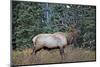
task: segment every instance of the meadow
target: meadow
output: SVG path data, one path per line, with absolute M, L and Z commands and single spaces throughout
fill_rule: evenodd
M 44 64 L 55 63 L 70 62 L 79 62 L 83 61 L 81 62 L 86 61 L 95 61 L 96 59 L 96 55 L 95 51 L 90 50 L 81 48 L 73 48 L 69 46 L 64 49 L 65 53 L 64 61 L 63 59 L 62 61 L 61 57 L 59 53 L 59 49 L 55 49 L 49 50 L 51 51 L 45 50 L 43 49 L 37 52 L 36 56 L 33 56 L 31 55 L 32 49 L 28 49 L 30 48 L 20 51 L 12 51 L 12 64 L 16 65 L 20 65 L 35 64 Z

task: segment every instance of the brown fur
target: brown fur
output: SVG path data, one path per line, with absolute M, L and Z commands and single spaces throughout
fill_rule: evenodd
M 73 47 L 76 43 L 77 45 L 77 40 L 79 32 L 78 30 L 73 27 L 72 26 L 67 34 L 67 39 L 68 45 L 72 45 L 73 43 Z

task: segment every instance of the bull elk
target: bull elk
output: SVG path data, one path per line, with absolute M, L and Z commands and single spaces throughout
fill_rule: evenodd
M 60 51 L 61 58 L 63 59 L 64 57 L 64 47 L 68 45 L 69 44 L 71 44 L 75 42 L 76 40 L 77 33 L 76 30 L 71 30 L 67 33 L 59 32 L 58 32 L 51 34 L 39 34 L 35 36 L 32 40 L 33 44 L 33 52 L 31 53 L 35 55 L 37 51 L 44 48 L 45 47 L 49 49 L 50 48 L 54 48 L 58 47 Z M 72 29 L 72 27 L 70 28 Z

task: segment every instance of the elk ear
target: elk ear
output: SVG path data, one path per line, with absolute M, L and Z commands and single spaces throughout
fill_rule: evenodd
M 72 27 L 70 25 L 68 28 L 69 33 L 70 32 L 72 31 Z
M 69 25 L 68 27 L 68 31 L 70 29 Z
M 76 24 L 75 23 L 71 25 L 71 28 L 75 29 L 76 28 Z

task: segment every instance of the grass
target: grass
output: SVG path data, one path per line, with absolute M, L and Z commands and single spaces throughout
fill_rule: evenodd
M 33 56 L 31 55 L 32 49 L 26 49 L 22 51 L 12 51 L 12 61 L 13 65 L 20 65 L 35 64 L 39 64 L 50 63 L 54 63 L 67 62 L 71 62 L 86 61 L 91 61 L 96 60 L 96 55 L 95 51 L 87 50 L 88 49 L 76 48 L 71 49 L 73 48 L 69 46 L 64 49 L 65 52 L 65 56 L 63 62 L 59 53 L 59 49 L 53 49 L 49 51 L 43 49 L 37 52 L 36 56 Z

